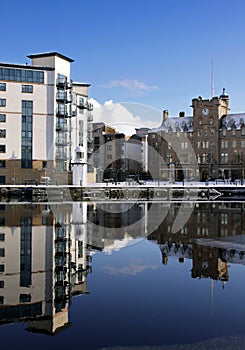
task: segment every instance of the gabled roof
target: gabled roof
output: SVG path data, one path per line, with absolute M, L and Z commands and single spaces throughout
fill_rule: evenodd
M 244 126 L 245 124 L 245 113 L 239 113 L 237 114 L 230 114 L 224 115 L 221 119 L 220 127 L 221 129 L 223 125 L 224 126 L 228 129 L 230 129 L 233 127 L 234 127 L 239 130 L 243 124 Z
M 49 52 L 47 53 L 34 54 L 27 56 L 27 57 L 31 59 L 35 58 L 48 57 L 52 56 L 56 56 L 65 60 L 71 63 L 72 62 L 74 62 L 74 60 L 57 52 Z
M 178 130 L 182 132 L 186 130 L 186 128 L 188 132 L 192 132 L 193 130 L 193 117 L 191 116 L 188 116 L 184 117 L 171 117 L 164 119 L 160 127 L 152 129 L 149 133 L 162 132 L 168 133 L 171 128 L 172 132 L 176 132 Z

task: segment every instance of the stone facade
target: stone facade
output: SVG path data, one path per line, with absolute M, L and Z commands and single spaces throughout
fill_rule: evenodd
M 150 130 L 148 139 L 149 145 L 149 170 L 152 174 L 153 178 L 163 180 L 169 180 L 169 170 L 170 164 L 174 164 L 176 180 L 200 180 L 204 181 L 213 178 L 220 178 L 232 180 L 244 178 L 244 172 L 245 158 L 244 154 L 245 146 L 245 114 L 229 114 L 229 97 L 224 90 L 221 96 L 208 99 L 203 99 L 199 97 L 192 100 L 193 116 L 185 116 L 182 111 L 178 117 L 169 117 L 167 111 L 164 111 L 162 124 L 159 128 Z

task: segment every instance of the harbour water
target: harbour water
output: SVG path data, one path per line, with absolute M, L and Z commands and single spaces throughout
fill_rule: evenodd
M 199 349 L 201 343 L 204 349 L 228 349 L 230 344 L 235 349 L 245 349 L 245 304 L 244 299 L 245 277 L 245 202 L 199 201 L 193 202 L 141 201 L 131 202 L 115 200 L 104 202 L 22 203 L 1 203 L 0 208 L 0 334 L 3 349 L 14 349 L 17 338 L 19 349 L 65 349 L 75 346 L 81 349 L 134 349 Z

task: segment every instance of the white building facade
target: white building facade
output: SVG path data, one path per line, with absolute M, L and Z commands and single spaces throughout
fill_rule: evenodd
M 92 119 L 91 113 L 92 107 L 88 102 L 88 92 L 89 84 L 73 83 L 70 76 L 70 67 L 73 60 L 56 52 L 51 52 L 27 56 L 31 61 L 30 65 L 21 65 L 5 63 L 0 63 L 0 184 L 11 184 L 42 183 L 44 177 L 50 177 L 54 184 L 66 184 L 74 182 L 80 185 L 86 184 L 87 142 L 88 119 Z M 77 175 L 72 180 L 72 172 L 73 164 L 80 169 Z

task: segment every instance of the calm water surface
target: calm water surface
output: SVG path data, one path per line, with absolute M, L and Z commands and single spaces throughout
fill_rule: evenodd
M 4 350 L 16 347 L 20 349 L 51 349 L 55 347 L 62 349 L 78 345 L 80 349 L 103 349 L 121 346 L 125 347 L 184 344 L 192 344 L 226 336 L 245 336 L 245 301 L 244 297 L 245 283 L 245 223 L 244 216 L 245 202 L 173 203 L 80 203 L 75 202 L 63 204 L 1 204 L 0 209 L 0 335 Z M 181 225 L 179 230 L 173 230 L 173 224 L 181 211 Z

